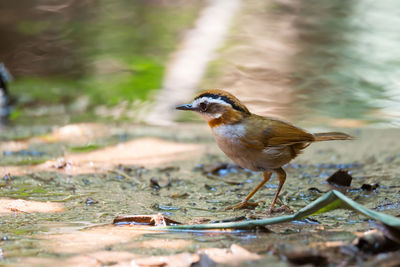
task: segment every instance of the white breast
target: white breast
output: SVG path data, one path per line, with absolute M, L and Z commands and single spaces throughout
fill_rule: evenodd
M 240 124 L 233 124 L 231 125 L 223 125 L 217 126 L 212 129 L 214 134 L 216 137 L 217 138 L 221 138 L 236 139 L 244 136 L 246 132 L 245 128 Z
M 242 125 L 236 124 L 232 125 L 221 125 L 213 128 L 213 133 L 216 141 L 220 149 L 237 164 L 242 167 L 255 171 L 261 171 L 280 167 L 291 160 L 289 148 L 285 146 L 273 147 L 269 147 L 262 150 L 252 149 L 244 145 L 240 140 L 241 137 L 245 136 L 246 130 Z

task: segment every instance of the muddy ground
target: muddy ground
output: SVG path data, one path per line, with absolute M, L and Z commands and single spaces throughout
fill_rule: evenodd
M 351 243 L 364 232 L 375 228 L 374 222 L 352 211 L 336 210 L 304 220 L 270 226 L 267 230 L 249 231 L 155 232 L 128 226 L 112 226 L 112 221 L 116 216 L 160 213 L 181 223 L 201 223 L 236 218 L 241 220 L 264 218 L 283 214 L 268 215 L 267 210 L 277 187 L 277 181 L 273 178 L 253 199 L 265 201 L 253 210 L 225 211 L 226 206 L 240 201 L 262 179 L 260 174 L 244 170 L 236 166 L 218 150 L 207 127 L 202 124 L 185 124 L 167 128 L 135 125 L 76 124 L 52 129 L 30 128 L 29 133 L 38 135 L 22 139 L 11 135 L 12 130 L 2 135 L 0 170 L 3 178 L 0 185 L 0 261 L 5 266 L 31 265 L 51 265 L 57 262 L 65 265 L 78 264 L 85 266 L 129 265 L 134 262 L 144 266 L 151 264 L 159 266 L 165 261 L 173 266 L 178 262 L 188 267 L 193 261 L 210 266 L 215 262 L 223 264 L 248 263 L 283 265 L 293 261 L 292 257 L 306 258 L 311 263 L 321 260 L 337 265 L 365 263 L 372 266 L 382 261 L 389 261 L 399 253 L 384 251 L 377 254 L 356 249 Z M 313 144 L 301 155 L 286 167 L 288 178 L 281 194 L 281 201 L 296 212 L 333 187 L 326 182 L 327 178 L 339 169 L 347 169 L 353 178 L 351 187 L 334 187 L 366 207 L 392 215 L 399 216 L 400 196 L 398 181 L 400 175 L 399 130 L 393 129 L 344 130 L 355 136 L 357 140 L 328 142 Z M 372 189 L 362 191 L 363 184 L 372 185 Z M 78 142 L 77 135 L 86 136 Z M 169 257 L 154 258 L 161 255 Z

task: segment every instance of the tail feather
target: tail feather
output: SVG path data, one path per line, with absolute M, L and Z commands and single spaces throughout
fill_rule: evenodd
M 347 134 L 339 132 L 328 132 L 326 133 L 317 133 L 313 134 L 315 138 L 315 141 L 321 141 L 338 140 L 351 140 L 355 138 Z

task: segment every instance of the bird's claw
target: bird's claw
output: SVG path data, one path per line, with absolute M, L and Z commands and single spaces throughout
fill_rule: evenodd
M 259 202 L 244 202 L 244 201 L 234 205 L 229 206 L 224 210 L 231 210 L 248 209 L 253 209 L 257 206 Z

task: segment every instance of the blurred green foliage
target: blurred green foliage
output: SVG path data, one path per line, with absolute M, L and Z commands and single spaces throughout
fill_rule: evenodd
M 81 9 L 67 19 L 55 17 L 38 17 L 34 19 L 19 21 L 14 25 L 16 31 L 23 36 L 30 36 L 40 44 L 43 36 L 51 36 L 55 39 L 63 54 L 59 55 L 45 54 L 41 56 L 48 57 L 46 66 L 34 65 L 30 66 L 32 74 L 17 76 L 12 85 L 12 93 L 18 100 L 17 113 L 10 119 L 21 119 L 26 113 L 25 107 L 47 105 L 70 104 L 83 95 L 89 96 L 89 111 L 96 106 L 102 105 L 113 106 L 125 100 L 132 102 L 136 100 L 148 100 L 150 92 L 161 88 L 165 67 L 171 52 L 175 50 L 184 32 L 191 28 L 203 4 L 200 0 L 191 1 L 183 4 L 178 1 L 169 3 L 138 0 L 130 1 L 120 0 L 111 2 L 102 0 L 98 2 L 86 10 Z M 38 68 L 50 69 L 47 74 Z M 34 75 L 37 66 L 39 75 Z

